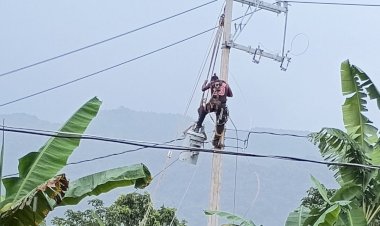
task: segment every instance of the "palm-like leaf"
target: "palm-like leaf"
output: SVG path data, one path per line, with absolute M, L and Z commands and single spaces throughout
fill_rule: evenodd
M 56 175 L 66 164 L 68 158 L 76 147 L 79 145 L 80 139 L 53 137 L 37 152 L 32 152 L 26 155 L 19 160 L 19 177 L 15 177 L 4 179 L 3 182 L 6 189 L 6 196 L 4 201 L 0 203 L 0 210 L 5 211 L 3 207 L 7 204 L 8 207 L 27 195 L 38 186 Z M 96 115 L 99 109 L 101 102 L 95 97 L 82 106 L 65 124 L 60 130 L 60 132 L 82 134 L 86 129 L 90 122 Z
M 372 125 L 372 122 L 362 113 L 368 111 L 366 104 L 367 102 L 365 98 L 376 99 L 380 109 L 380 94 L 369 77 L 362 70 L 355 66 L 350 64 L 348 60 L 341 63 L 341 71 L 342 91 L 346 99 L 342 107 L 344 123 L 348 133 L 352 138 L 365 148 L 372 146 L 378 139 L 377 134 L 377 128 Z
M 6 211 L 0 213 L 0 225 L 4 226 L 9 225 L 16 226 L 33 225 L 37 225 L 45 218 L 49 211 L 53 210 L 53 205 L 61 201 L 68 186 L 68 182 L 65 177 L 65 175 L 58 175 L 39 186 L 33 190 L 26 196 Z
M 62 202 L 58 204 L 61 206 L 68 205 L 74 205 L 78 203 L 87 196 L 94 195 L 98 195 L 102 193 L 105 193 L 115 188 L 120 187 L 133 185 L 137 188 L 143 188 L 149 184 L 152 178 L 150 173 L 146 166 L 142 164 L 138 164 L 130 166 L 122 167 L 100 172 L 80 178 L 70 183 L 69 188 L 65 195 Z
M 230 221 L 231 222 L 233 222 L 232 225 L 236 225 L 234 224 L 241 226 L 255 226 L 255 224 L 250 220 L 248 220 L 234 214 L 228 213 L 229 212 L 220 211 L 206 210 L 204 211 L 206 215 L 217 215 Z
M 310 210 L 308 208 L 301 206 L 300 207 L 300 208 L 296 210 L 295 211 L 290 213 L 286 221 L 285 226 L 302 226 L 304 225 L 305 219 L 309 217 Z
M 337 226 L 367 226 L 367 221 L 364 214 L 363 209 L 355 205 L 353 205 L 349 208 L 351 209 L 342 210 L 338 222 L 334 225 Z
M 341 63 L 341 72 L 342 92 L 346 99 L 342 106 L 343 118 L 344 123 L 347 133 L 338 129 L 324 128 L 319 132 L 310 135 L 312 141 L 317 144 L 323 157 L 327 160 L 335 162 L 350 163 L 357 163 L 365 165 L 380 164 L 380 141 L 378 137 L 378 130 L 364 114 L 368 110 L 366 106 L 368 98 L 376 100 L 380 109 L 380 95 L 377 89 L 369 77 L 361 70 L 357 67 L 350 64 L 348 60 Z M 337 226 L 346 225 L 367 225 L 376 217 L 380 211 L 380 175 L 378 171 L 366 169 L 362 167 L 334 166 L 329 167 L 336 172 L 335 177 L 341 186 L 329 200 L 323 187 L 319 182 L 313 179 L 320 193 L 325 201 L 325 205 L 321 207 L 311 209 L 308 217 L 304 220 L 304 225 L 333 225 Z
M 338 221 L 340 212 L 341 212 L 341 206 L 338 204 L 334 204 L 334 205 L 330 207 L 322 213 L 314 224 L 314 226 L 324 225 L 325 226 L 333 226 Z
M 330 128 L 323 128 L 320 132 L 316 133 L 312 133 L 310 136 L 312 141 L 316 144 L 318 144 L 321 154 L 327 161 L 350 163 L 369 164 L 370 160 L 362 149 L 362 146 L 358 145 L 357 142 L 344 132 L 338 129 Z M 344 167 L 331 166 L 330 168 L 336 171 L 335 177 L 340 184 L 343 185 L 347 183 L 351 183 L 362 184 L 363 182 L 368 183 L 369 178 L 367 178 L 369 170 L 361 168 L 356 167 L 352 167 L 342 166 Z
M 377 143 L 374 145 L 373 150 L 370 154 L 371 159 L 371 163 L 374 165 L 380 165 L 380 138 Z
M 50 211 L 54 209 L 57 206 L 71 205 L 76 204 L 88 195 L 98 195 L 109 191 L 115 188 L 133 185 L 137 188 L 142 188 L 148 185 L 151 180 L 151 174 L 144 164 L 137 164 L 130 166 L 122 167 L 104 171 L 83 177 L 75 181 L 69 183 L 66 179 L 64 175 L 59 175 L 39 186 L 10 208 L 0 214 L 0 225 L 10 225 L 14 226 L 33 225 L 42 222 Z M 33 210 L 33 206 L 36 206 L 35 210 Z

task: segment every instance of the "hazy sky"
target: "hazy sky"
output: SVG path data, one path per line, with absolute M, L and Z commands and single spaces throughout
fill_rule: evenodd
M 235 95 L 229 102 L 230 115 L 239 128 L 262 127 L 289 129 L 316 130 L 324 126 L 342 128 L 341 105 L 343 101 L 340 85 L 340 63 L 347 59 L 364 70 L 380 89 L 380 70 L 378 62 L 380 31 L 377 24 L 380 19 L 380 7 L 359 7 L 294 4 L 289 7 L 288 32 L 286 50 L 290 50 L 293 39 L 292 54 L 300 53 L 309 45 L 307 51 L 302 55 L 293 57 L 287 72 L 281 71 L 277 62 L 263 58 L 260 64 L 252 64 L 252 56 L 238 50 L 231 50 L 230 83 Z M 208 1 L 177 1 L 173 0 L 155 1 L 140 0 L 118 1 L 95 1 L 91 0 L 75 1 L 19 1 L 1 1 L 0 24 L 2 31 L 0 37 L 0 73 L 15 69 L 30 64 L 109 38 L 201 4 Z M 83 103 L 95 95 L 104 101 L 101 109 L 112 109 L 123 106 L 134 110 L 183 114 L 212 37 L 211 32 L 181 44 L 59 89 L 0 108 L 1 113 L 23 112 L 56 122 L 64 121 Z M 198 33 L 214 26 L 224 1 L 219 1 L 177 18 L 97 46 L 26 70 L 0 77 L 1 90 L 0 104 L 55 86 L 109 67 Z M 261 10 L 254 15 L 236 42 L 254 47 L 260 45 L 267 51 L 277 53 L 281 52 L 284 16 Z M 199 86 L 188 114 L 195 119 L 201 92 Z M 235 2 L 233 18 L 244 15 L 246 7 Z M 373 105 L 371 118 L 380 123 L 378 111 Z M 203 73 L 201 81 L 206 79 Z M 372 3 L 380 1 L 366 1 Z

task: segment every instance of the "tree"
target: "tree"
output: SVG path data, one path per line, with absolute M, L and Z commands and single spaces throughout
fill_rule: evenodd
M 175 215 L 175 209 L 162 206 L 158 209 L 154 209 L 149 193 L 140 194 L 138 193 L 132 193 L 119 196 L 117 200 L 109 207 L 105 207 L 103 201 L 98 199 L 91 200 L 87 203 L 93 207 L 83 211 L 66 210 L 64 218 L 60 217 L 56 217 L 50 222 L 54 225 L 63 226 L 90 225 L 98 225 L 102 223 L 105 225 L 129 225 L 160 226 L 186 226 L 186 221 L 183 220 L 180 222 Z
M 379 165 L 380 161 L 380 141 L 378 135 L 378 130 L 364 113 L 368 111 L 367 106 L 367 100 L 376 100 L 378 108 L 380 108 L 380 95 L 377 89 L 367 74 L 357 67 L 350 64 L 348 60 L 341 63 L 341 72 L 342 92 L 346 99 L 342 107 L 343 119 L 346 131 L 333 128 L 324 128 L 319 132 L 310 135 L 311 140 L 318 146 L 322 156 L 327 160 L 337 162 L 368 165 L 369 166 Z M 378 170 L 360 167 L 344 166 L 333 166 L 329 167 L 336 172 L 335 177 L 340 186 L 333 194 L 328 194 L 326 188 L 322 185 L 312 176 L 312 179 L 323 201 L 314 205 L 309 205 L 310 209 L 302 205 L 294 212 L 290 214 L 286 225 L 379 225 L 380 197 L 380 175 Z
M 6 189 L 6 194 L 5 199 L 0 202 L 0 225 L 10 225 L 14 226 L 31 225 L 37 225 L 42 222 L 48 213 L 57 206 L 76 204 L 85 197 L 89 195 L 96 195 L 106 192 L 116 187 L 134 185 L 137 187 L 146 187 L 152 179 L 149 170 L 142 164 L 113 169 L 86 176 L 69 183 L 64 174 L 55 176 L 66 164 L 68 158 L 80 143 L 81 135 L 98 112 L 101 102 L 95 97 L 82 106 L 64 125 L 61 129 L 48 140 L 46 144 L 42 146 L 38 152 L 30 152 L 19 160 L 19 176 L 3 179 L 3 182 Z
M 307 192 L 307 196 L 301 199 L 301 205 L 305 207 L 310 209 L 317 208 L 323 208 L 323 204 L 324 206 L 326 203 L 323 198 L 321 194 L 319 192 L 317 188 L 311 187 Z M 330 197 L 335 193 L 336 189 L 326 189 L 327 191 L 327 196 Z

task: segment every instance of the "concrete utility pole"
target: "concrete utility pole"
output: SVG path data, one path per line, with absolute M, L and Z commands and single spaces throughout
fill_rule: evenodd
M 221 79 L 228 83 L 229 60 L 230 48 L 227 44 L 231 41 L 231 24 L 232 16 L 233 0 L 226 0 L 225 10 L 223 38 L 223 46 L 221 58 L 221 64 L 220 75 Z M 222 155 L 218 153 L 213 153 L 212 165 L 211 190 L 209 208 L 211 210 L 220 210 L 220 195 L 221 177 Z M 218 217 L 214 215 L 209 217 L 208 226 L 218 226 Z M 216 151 L 222 151 L 223 148 L 219 149 L 215 148 Z M 224 139 L 224 135 L 222 135 L 220 139 Z
M 287 2 L 278 2 L 274 4 L 267 3 L 260 0 L 234 0 L 246 5 L 257 7 L 256 8 L 273 12 L 277 14 L 284 13 L 286 14 L 285 22 L 284 37 L 282 55 L 275 55 L 264 51 L 259 48 L 254 48 L 248 47 L 234 43 L 231 37 L 231 26 L 232 18 L 233 0 L 226 0 L 224 15 L 224 24 L 222 50 L 220 75 L 221 79 L 228 83 L 229 59 L 230 49 L 233 48 L 247 52 L 254 55 L 252 60 L 256 63 L 259 63 L 260 58 L 264 57 L 272 59 L 281 63 L 281 69 L 284 70 L 288 69 L 284 65 L 286 60 L 289 65 L 290 59 L 284 53 L 288 6 Z M 212 165 L 211 190 L 209 208 L 211 210 L 220 210 L 220 197 L 221 177 L 222 155 L 216 152 L 223 151 L 224 139 L 224 131 L 220 138 L 223 143 L 222 148 L 219 149 L 215 148 L 216 153 L 213 154 Z M 214 215 L 209 217 L 208 226 L 218 226 L 218 217 Z

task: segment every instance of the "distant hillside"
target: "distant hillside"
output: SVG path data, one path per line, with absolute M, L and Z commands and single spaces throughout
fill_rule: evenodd
M 223 156 L 223 171 L 221 201 L 221 209 L 227 211 L 233 211 L 235 194 L 235 213 L 252 219 L 257 225 L 274 226 L 283 225 L 289 212 L 298 206 L 307 189 L 311 186 L 310 175 L 312 174 L 328 186 L 334 186 L 333 174 L 324 166 L 271 159 L 249 158 L 238 157 L 237 171 L 235 171 L 236 159 L 232 156 Z M 178 208 L 180 201 L 179 217 L 187 220 L 191 226 L 206 225 L 207 220 L 202 211 L 208 208 L 211 168 L 211 155 L 202 153 L 196 166 L 181 162 L 176 162 L 157 178 L 153 182 L 147 189 L 152 195 L 156 206 L 163 205 Z M 113 110 L 101 111 L 94 120 L 86 133 L 102 136 L 127 139 L 155 141 L 161 142 L 173 139 L 191 123 L 191 119 L 172 114 L 160 114 L 149 112 L 138 112 L 124 108 Z M 167 159 L 167 150 L 147 149 L 138 152 L 134 152 L 114 157 L 81 164 L 68 166 L 63 170 L 69 179 L 74 179 L 84 175 L 98 171 L 139 162 L 145 163 L 154 175 L 162 170 Z M 294 137 L 251 134 L 246 152 L 261 154 L 293 156 L 321 160 L 318 151 L 307 139 Z M 17 172 L 17 159 L 30 151 L 36 151 L 48 138 L 21 134 L 7 133 L 5 145 L 6 149 L 5 158 L 5 174 Z M 84 140 L 68 161 L 71 162 L 124 151 L 136 148 L 118 144 Z M 10 126 L 57 130 L 61 124 L 47 122 L 32 116 L 22 114 L 0 115 L 6 120 L 6 124 Z M 130 188 L 122 188 L 100 197 L 108 204 L 115 200 L 119 194 L 134 191 Z M 302 131 L 281 131 L 273 129 L 255 129 L 255 130 L 286 133 L 308 134 Z M 64 207 L 53 212 L 48 219 L 55 215 L 63 215 Z M 174 151 L 168 162 L 175 160 L 179 152 Z M 227 137 L 235 137 L 235 131 L 228 131 Z M 237 141 L 227 140 L 229 146 L 235 146 Z M 240 139 L 245 139 L 246 134 L 238 133 Z M 85 200 L 78 208 L 86 206 Z M 237 177 L 235 193 L 235 172 Z M 228 151 L 235 151 L 235 148 L 229 148 Z M 188 190 L 186 197 L 182 195 Z

